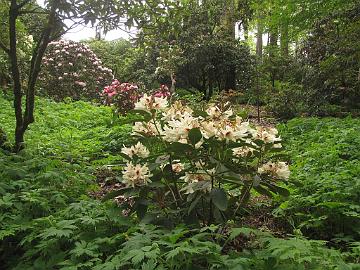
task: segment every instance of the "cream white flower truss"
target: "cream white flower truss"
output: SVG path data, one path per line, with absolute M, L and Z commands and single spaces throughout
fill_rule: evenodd
M 152 110 L 163 110 L 168 107 L 168 102 L 167 98 L 158 97 L 150 96 L 146 95 L 148 94 L 144 94 L 144 96 L 140 98 L 140 99 L 135 105 L 135 110 L 141 110 L 150 112 Z
M 288 165 L 284 162 L 278 162 L 276 163 L 272 162 L 268 162 L 259 167 L 258 169 L 258 173 L 261 174 L 267 174 L 280 179 L 284 179 L 284 180 L 288 179 L 290 175 L 290 171 Z
M 278 133 L 277 129 L 275 128 L 269 128 L 261 127 L 257 127 L 256 131 L 252 132 L 253 138 L 256 139 L 261 140 L 266 143 L 272 143 L 277 144 L 281 141 L 280 137 L 277 137 Z M 275 148 L 278 148 L 278 146 L 275 146 Z M 280 146 L 281 148 L 281 145 Z
M 127 147 L 123 147 L 120 152 L 126 155 L 131 158 L 135 155 L 135 156 L 143 158 L 147 158 L 148 157 L 150 153 L 149 151 L 142 143 L 138 142 L 137 144 L 128 148 Z
M 130 163 L 127 163 L 122 173 L 123 175 L 123 182 L 127 187 L 131 186 L 132 187 L 146 185 L 151 182 L 150 177 L 152 177 L 152 175 L 149 170 L 147 164 L 143 165 L 139 164 L 135 164 L 135 166 L 132 162 L 128 162 Z
M 184 164 L 183 164 L 177 160 L 172 164 L 172 168 L 173 172 L 174 172 L 178 174 L 182 172 L 185 168 Z
M 200 190 L 206 192 L 210 192 L 211 190 L 211 175 L 215 173 L 215 171 L 213 170 L 206 171 L 204 170 L 197 170 L 199 171 L 188 173 L 190 172 L 186 172 L 184 176 L 179 179 L 182 179 L 187 185 L 181 190 L 186 192 L 185 193 L 185 194 L 189 194 L 193 193 L 198 190 Z

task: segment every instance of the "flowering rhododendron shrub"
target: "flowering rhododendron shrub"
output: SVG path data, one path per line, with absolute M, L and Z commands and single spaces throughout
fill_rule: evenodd
M 132 210 L 137 212 L 139 217 L 148 217 L 177 219 L 176 223 L 191 220 L 208 224 L 215 221 L 220 222 L 235 216 L 238 211 L 249 199 L 252 189 L 263 195 L 271 196 L 275 194 L 288 195 L 288 191 L 279 186 L 279 182 L 287 180 L 290 174 L 288 164 L 278 159 L 282 147 L 281 140 L 276 129 L 252 125 L 234 114 L 230 106 L 221 106 L 211 105 L 204 111 L 194 111 L 189 107 L 177 101 L 170 105 L 167 98 L 145 95 L 135 104 L 135 111 L 141 111 L 144 121 L 134 123 L 133 133 L 140 141 L 134 146 L 124 146 L 121 153 L 127 161 L 122 173 L 122 181 L 126 186 L 123 191 L 135 201 Z
M 124 115 L 131 110 L 135 108 L 135 104 L 139 99 L 142 95 L 137 85 L 130 83 L 122 83 L 115 79 L 112 83 L 104 88 L 101 95 L 103 96 L 105 104 L 114 106 L 115 112 Z M 169 88 L 165 85 L 161 85 L 159 89 L 154 90 L 149 97 L 146 93 L 145 95 L 149 100 L 151 97 L 160 98 L 169 98 L 171 95 Z
M 57 100 L 61 100 L 68 97 L 78 100 L 83 98 L 88 99 L 100 99 L 101 90 L 113 80 L 113 75 L 111 69 L 103 66 L 101 60 L 92 52 L 88 46 L 78 42 L 63 40 L 58 40 L 50 43 L 44 56 L 42 70 L 39 79 L 41 87 L 44 93 Z
M 124 115 L 130 110 L 134 109 L 136 103 L 140 95 L 138 86 L 134 84 L 130 83 L 122 83 L 116 79 L 112 83 L 104 88 L 101 95 L 104 99 L 104 103 L 107 105 L 112 105 L 115 107 L 116 113 L 120 113 L 120 114 Z

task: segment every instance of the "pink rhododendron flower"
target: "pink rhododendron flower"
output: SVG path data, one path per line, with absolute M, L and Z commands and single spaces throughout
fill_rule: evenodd
M 154 97 L 165 98 L 170 96 L 171 95 L 171 91 L 170 93 L 169 88 L 165 85 L 161 85 L 159 89 L 154 92 L 153 95 Z

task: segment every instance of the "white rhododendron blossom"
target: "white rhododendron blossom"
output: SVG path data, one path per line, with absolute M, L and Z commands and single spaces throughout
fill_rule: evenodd
M 147 164 L 143 165 L 139 164 L 135 164 L 135 166 L 132 162 L 128 162 L 130 163 L 127 163 L 122 173 L 123 173 L 123 183 L 127 186 L 133 186 L 131 187 L 146 185 L 151 182 L 150 177 L 152 177 L 152 175 L 149 170 Z
M 266 143 L 277 143 L 281 141 L 280 137 L 277 137 L 278 131 L 274 128 L 257 127 L 256 131 L 252 133 L 254 134 L 253 135 L 254 139 L 258 139 L 261 140 Z
M 201 123 L 201 129 L 200 129 L 203 136 L 207 139 L 208 139 L 215 136 L 217 134 L 218 130 L 218 129 L 213 121 L 205 121 Z
M 288 179 L 290 175 L 290 171 L 288 165 L 284 162 L 278 162 L 276 163 L 272 162 L 268 162 L 259 167 L 258 169 L 258 173 L 261 174 L 268 174 L 275 177 L 282 179 Z
M 193 112 L 193 110 L 189 107 L 183 105 L 180 101 L 176 101 L 175 103 L 170 106 L 170 108 L 164 112 L 163 112 L 162 116 L 162 120 L 168 121 L 174 119 L 178 119 L 182 118 L 184 113 L 190 114 L 190 116 Z
M 139 99 L 139 101 L 135 103 L 135 110 L 141 110 L 150 112 L 150 111 L 154 109 L 157 110 L 164 110 L 168 105 L 168 101 L 166 97 L 160 97 L 148 96 L 147 94 L 143 94 L 145 95 Z
M 135 155 L 142 158 L 146 158 L 148 157 L 150 153 L 148 149 L 142 144 L 139 141 L 137 144 L 130 147 L 123 147 L 120 152 L 130 157 L 131 158 Z
M 211 190 L 211 176 L 216 172 L 213 169 L 208 171 L 200 170 L 196 172 L 186 172 L 184 176 L 180 177 L 180 179 L 184 181 L 186 184 L 182 191 L 185 191 L 185 194 L 190 194 L 198 190 L 202 191 L 203 192 L 210 192 Z
M 245 147 L 241 147 L 233 148 L 232 151 L 234 156 L 239 158 L 242 157 L 246 157 L 250 155 L 248 154 L 252 155 L 255 149 L 252 148 L 247 146 L 243 146 Z
M 218 119 L 221 118 L 227 118 L 233 115 L 233 113 L 232 109 L 229 109 L 224 112 L 217 106 L 210 106 L 206 111 L 207 114 L 212 118 Z
M 180 163 L 181 162 L 177 162 L 172 164 L 172 169 L 175 173 L 179 173 L 183 171 L 185 167 L 184 164 Z
M 179 178 L 184 180 L 184 182 L 191 183 L 202 181 L 210 181 L 211 179 L 211 175 L 207 174 L 205 171 L 201 171 L 200 169 L 200 171 L 193 173 L 185 173 L 185 176 Z
M 199 120 L 198 118 L 193 117 L 190 113 L 186 112 L 185 112 L 180 119 L 175 119 L 169 120 L 163 129 L 163 137 L 165 141 L 170 142 L 176 142 L 187 143 L 188 133 L 191 129 L 200 127 Z
M 184 187 L 181 191 L 184 191 L 185 194 L 191 194 L 195 192 L 195 191 L 210 192 L 212 188 L 211 183 L 210 181 L 203 181 L 199 182 L 194 182 L 190 183 Z
M 158 129 L 159 130 L 161 130 L 160 125 L 157 124 L 156 127 L 154 123 L 150 122 L 146 123 L 140 122 L 135 122 L 135 123 L 132 129 L 133 132 L 131 133 L 134 135 L 145 134 L 149 136 L 152 136 L 159 135 Z

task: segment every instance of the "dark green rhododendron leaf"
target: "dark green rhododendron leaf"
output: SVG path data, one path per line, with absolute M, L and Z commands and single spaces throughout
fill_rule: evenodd
M 215 188 L 211 191 L 210 196 L 211 198 L 213 203 L 219 210 L 224 211 L 226 210 L 228 205 L 228 201 L 226 192 L 223 189 Z
M 263 183 L 263 185 L 267 186 L 272 192 L 276 193 L 282 195 L 280 196 L 288 197 L 290 194 L 289 190 L 285 188 L 272 184 L 268 183 Z
M 168 149 L 170 151 L 178 154 L 187 152 L 191 152 L 193 149 L 190 145 L 177 142 L 174 142 L 173 144 L 172 142 Z
M 189 139 L 192 145 L 194 145 L 199 142 L 202 138 L 202 136 L 201 132 L 199 128 L 194 128 L 190 130 L 188 134 Z

